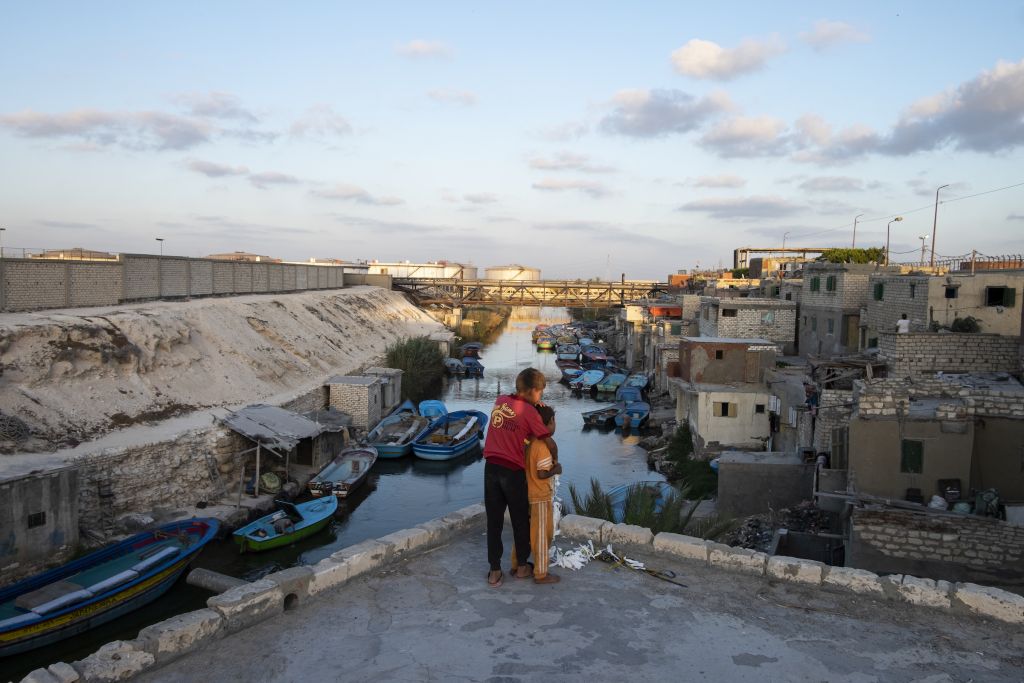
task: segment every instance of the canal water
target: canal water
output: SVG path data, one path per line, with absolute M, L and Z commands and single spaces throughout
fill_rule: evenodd
M 208 545 L 195 565 L 251 581 L 289 566 L 313 564 L 347 546 L 403 529 L 482 501 L 484 464 L 479 449 L 451 462 L 424 461 L 411 456 L 398 460 L 377 460 L 366 485 L 352 497 L 341 502 L 337 516 L 329 528 L 290 547 L 254 554 L 240 554 L 230 539 Z M 648 469 L 645 451 L 637 446 L 640 435 L 584 428 L 580 412 L 595 408 L 595 398 L 574 396 L 567 386 L 558 382 L 560 375 L 553 352 L 535 350 L 530 337 L 535 324 L 568 321 L 565 309 L 537 309 L 537 319 L 524 319 L 521 308 L 517 316 L 503 325 L 481 353 L 486 370 L 482 378 L 445 380 L 437 397 L 444 400 L 449 410 L 476 409 L 488 414 L 497 395 L 514 391 L 515 376 L 524 368 L 534 366 L 549 378 L 544 400 L 556 409 L 558 451 L 564 470 L 558 495 L 567 500 L 570 481 L 582 491 L 589 489 L 591 477 L 598 479 L 605 487 L 645 480 L 659 480 L 664 477 Z M 179 582 L 165 596 L 144 608 L 97 629 L 42 650 L 0 661 L 1 680 L 17 679 L 33 669 L 57 661 L 72 661 L 89 655 L 101 645 L 112 640 L 134 638 L 141 628 L 179 613 L 203 607 L 210 593 Z M 482 554 L 481 567 L 487 562 Z

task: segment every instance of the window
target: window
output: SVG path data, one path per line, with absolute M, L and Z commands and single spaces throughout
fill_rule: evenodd
M 829 318 L 827 321 L 827 334 L 831 336 L 834 334 L 834 319 Z
M 781 288 L 777 286 L 772 288 L 772 296 L 777 298 L 780 294 L 781 290 Z
M 713 413 L 715 417 L 728 417 L 733 418 L 737 417 L 737 410 L 738 406 L 736 403 L 722 402 L 713 402 Z
M 716 360 L 720 360 L 724 358 L 724 351 L 722 350 L 716 350 L 715 353 L 715 358 Z
M 761 314 L 761 322 L 765 324 L 773 324 L 775 321 L 775 311 L 763 311 Z
M 916 284 L 910 284 L 909 287 L 909 298 L 913 299 L 916 298 Z
M 29 515 L 27 521 L 29 529 L 46 525 L 46 513 L 44 512 L 33 513 Z
M 884 297 L 884 283 L 879 282 L 874 284 L 873 292 L 873 296 L 874 300 L 878 301 L 882 301 Z
M 874 338 L 868 338 L 867 343 L 867 347 L 870 348 L 877 348 L 878 346 L 878 338 L 876 337 Z
M 765 412 L 765 404 L 755 404 L 755 413 L 760 414 L 766 413 Z
M 954 299 L 958 298 L 958 290 L 959 286 L 945 286 L 945 292 L 944 297 L 947 299 Z
M 1015 303 L 1015 289 L 1010 287 L 999 286 L 987 287 L 985 291 L 985 306 L 997 306 L 1012 307 Z
M 826 291 L 832 292 L 836 291 L 836 276 L 831 275 L 826 278 Z
M 787 292 L 785 296 L 785 300 L 792 300 L 792 292 Z
M 817 320 L 816 316 L 812 316 L 811 319 L 811 331 L 816 333 L 817 329 Z
M 721 317 L 737 317 L 737 309 L 725 308 L 721 310 Z
M 923 442 L 921 441 L 903 439 L 901 446 L 901 459 L 900 472 L 905 473 L 920 474 L 923 470 Z
M 815 277 L 811 278 L 810 287 L 810 291 L 815 292 L 820 291 L 820 277 Z
M 703 317 L 706 321 L 710 319 L 710 306 L 707 306 L 703 308 Z
M 808 318 L 805 314 L 805 316 L 803 316 L 803 327 L 806 328 L 808 324 Z

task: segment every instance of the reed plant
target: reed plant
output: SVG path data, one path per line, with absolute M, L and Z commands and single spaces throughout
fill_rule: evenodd
M 398 340 L 386 348 L 386 362 L 389 367 L 403 370 L 402 383 L 402 397 L 416 400 L 432 394 L 436 388 L 444 371 L 444 355 L 435 341 L 426 336 L 419 336 Z

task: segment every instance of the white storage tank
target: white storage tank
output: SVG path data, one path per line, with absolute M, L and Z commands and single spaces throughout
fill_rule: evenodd
M 517 264 L 510 265 L 496 266 L 489 267 L 485 269 L 485 279 L 492 280 L 538 281 L 541 279 L 541 270 Z
M 399 278 L 433 278 L 456 279 L 477 279 L 478 270 L 475 266 L 447 261 L 440 261 L 421 263 L 414 263 L 409 261 L 397 262 L 388 262 L 370 261 L 368 265 L 370 274 L 381 274 Z

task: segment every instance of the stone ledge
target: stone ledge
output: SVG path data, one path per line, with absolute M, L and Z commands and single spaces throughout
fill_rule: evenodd
M 689 536 L 666 532 L 656 534 L 652 543 L 656 550 L 687 559 L 708 563 L 708 544 L 705 540 Z
M 309 587 L 313 577 L 313 570 L 307 566 L 295 566 L 266 575 L 264 579 L 272 582 L 279 586 L 284 596 L 284 608 L 289 609 L 305 602 L 309 595 Z
M 829 567 L 822 583 L 826 586 L 860 594 L 884 597 L 884 593 L 877 574 L 866 570 L 849 567 Z
M 206 608 L 178 615 L 144 628 L 139 632 L 137 640 L 143 649 L 154 657 L 157 664 L 162 665 L 198 648 L 207 642 L 214 640 L 222 636 L 226 628 L 226 622 L 219 612 Z
M 772 556 L 767 559 L 766 574 L 770 577 L 780 580 L 811 585 L 819 585 L 823 582 L 823 578 L 827 566 L 820 562 L 784 556 Z
M 397 531 L 377 539 L 380 543 L 392 546 L 392 554 L 394 558 L 397 558 L 418 550 L 430 544 L 432 535 L 430 531 L 422 528 L 411 528 Z
M 959 610 L 965 611 L 969 613 L 993 618 L 1007 623 L 1024 624 L 1024 596 L 1017 595 L 997 588 L 978 585 L 971 583 L 956 583 L 952 598 L 952 605 Z
M 578 515 L 567 515 L 562 517 L 559 526 L 560 531 L 566 536 L 571 538 L 594 541 L 596 543 L 602 543 L 607 529 L 612 526 L 610 522 Z
M 486 519 L 486 510 L 483 504 L 476 504 L 459 509 L 441 518 L 441 522 L 453 530 L 462 530 L 470 527 Z
M 73 663 L 83 682 L 92 683 L 110 683 L 127 680 L 153 667 L 156 661 L 153 655 L 141 649 L 136 641 L 114 641 L 103 646 L 98 650 L 84 659 Z
M 75 683 L 81 679 L 79 673 L 70 665 L 64 662 L 59 662 L 49 666 L 48 671 L 55 679 L 61 683 Z
M 946 581 L 908 576 L 904 576 L 899 588 L 900 595 L 904 601 L 920 606 L 949 609 L 951 605 L 950 593 L 952 592 L 952 585 Z
M 708 560 L 711 565 L 727 569 L 761 576 L 764 575 L 767 562 L 767 554 L 741 548 L 736 548 L 716 543 L 708 543 Z
M 225 619 L 228 633 L 234 633 L 281 613 L 283 609 L 283 592 L 277 584 L 265 578 L 257 581 L 236 587 L 210 598 L 207 602 L 208 607 L 218 612 Z
M 623 524 L 612 524 L 602 530 L 602 543 L 616 543 L 628 545 L 651 545 L 655 536 L 649 529 L 635 525 Z

